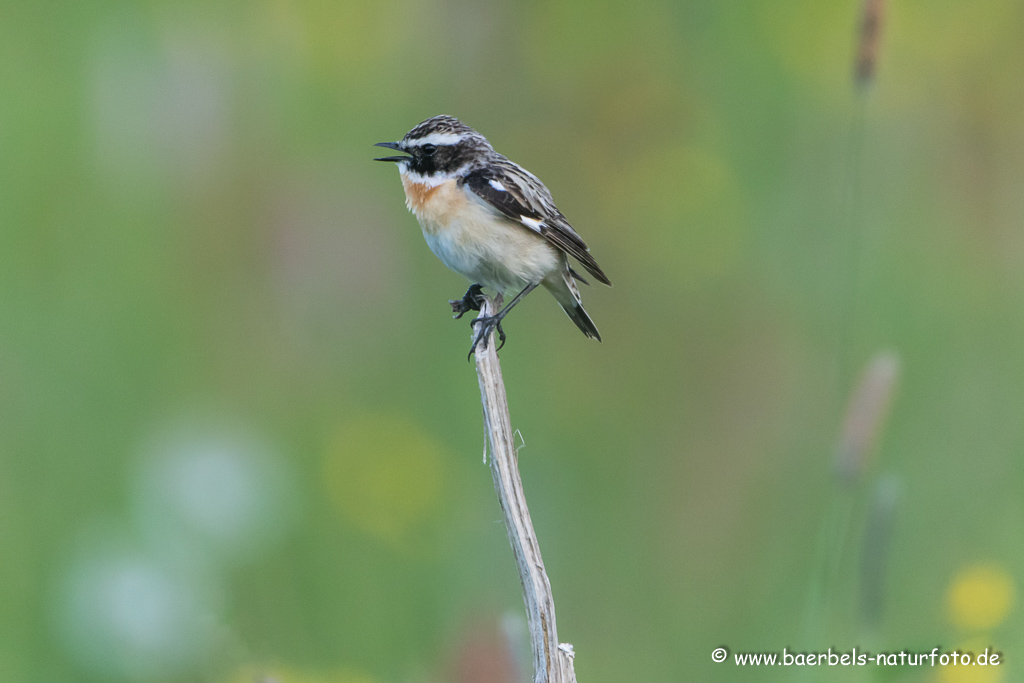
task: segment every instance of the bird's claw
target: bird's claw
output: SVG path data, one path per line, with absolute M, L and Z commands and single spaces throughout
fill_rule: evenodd
M 488 341 L 493 331 L 497 331 L 499 338 L 499 345 L 495 351 L 499 351 L 504 345 L 506 340 L 506 335 L 503 330 L 501 324 L 501 318 L 497 316 L 488 316 L 486 317 L 478 317 L 471 322 L 471 326 L 481 325 L 479 332 L 475 338 L 468 355 L 468 359 L 472 357 L 478 346 L 483 350 L 487 348 Z
M 453 319 L 459 319 L 466 313 L 470 311 L 479 311 L 485 299 L 480 284 L 473 284 L 469 288 L 461 300 L 448 300 L 454 314 Z

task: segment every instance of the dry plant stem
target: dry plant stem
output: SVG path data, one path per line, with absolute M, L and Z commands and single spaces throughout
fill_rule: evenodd
M 572 647 L 558 643 L 553 595 L 541 556 L 539 545 L 531 520 L 518 470 L 517 456 L 506 396 L 493 332 L 485 349 L 477 348 L 475 360 L 483 407 L 485 426 L 491 452 L 490 465 L 495 488 L 498 495 L 508 536 L 514 553 L 523 589 L 534 662 L 534 683 L 575 683 Z M 480 310 L 480 316 L 492 316 L 499 308 L 488 298 Z

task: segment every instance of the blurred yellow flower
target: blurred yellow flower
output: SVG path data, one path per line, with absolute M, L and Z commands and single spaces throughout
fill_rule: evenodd
M 999 683 L 1005 679 L 1006 667 L 1002 663 L 995 665 L 964 665 L 960 664 L 954 665 L 937 666 L 935 678 L 940 683 Z M 991 655 L 993 645 L 983 639 L 975 639 L 956 648 L 958 652 L 969 652 L 975 658 L 987 649 Z
M 294 669 L 282 666 L 261 666 L 247 665 L 238 669 L 226 679 L 226 683 L 377 683 L 376 679 L 364 673 L 345 670 L 338 670 L 331 672 L 298 671 Z
M 368 414 L 340 428 L 329 446 L 324 464 L 324 484 L 335 507 L 354 526 L 383 540 L 399 543 L 435 509 L 439 501 L 443 481 L 441 450 L 434 440 L 409 421 L 400 417 Z
M 943 683 L 1000 683 L 1004 678 L 1003 674 L 1004 666 L 956 666 L 948 665 L 941 667 L 937 667 L 937 680 Z
M 993 565 L 975 565 L 962 570 L 953 580 L 947 592 L 947 605 L 951 622 L 958 627 L 967 631 L 974 631 L 993 628 L 1004 620 L 1012 607 L 1015 599 L 1015 585 L 1012 577 L 1001 568 Z

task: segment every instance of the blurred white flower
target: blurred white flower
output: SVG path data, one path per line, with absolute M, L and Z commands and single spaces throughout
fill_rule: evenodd
M 218 640 L 230 635 L 221 623 L 223 563 L 246 560 L 279 536 L 292 516 L 292 478 L 284 463 L 250 432 L 202 419 L 183 420 L 150 443 L 130 481 L 136 503 L 132 515 L 141 534 L 134 534 L 130 527 L 86 524 L 79 540 L 80 548 L 62 575 L 54 597 L 58 631 L 68 652 L 80 665 L 101 675 L 143 679 L 167 677 L 194 670 L 213 650 Z
M 156 440 L 143 461 L 133 485 L 136 495 L 136 516 L 150 545 L 160 552 L 177 554 L 179 558 L 203 561 L 247 558 L 280 536 L 293 516 L 293 479 L 284 462 L 272 455 L 271 450 L 254 435 L 235 428 L 185 425 L 172 430 Z
M 100 550 L 94 549 L 72 562 L 58 594 L 57 622 L 58 630 L 69 653 L 82 665 L 98 674 L 134 678 L 166 676 L 187 670 L 207 656 L 215 634 L 215 621 L 209 613 L 210 594 L 201 588 L 202 582 L 185 577 L 142 555 L 108 546 Z

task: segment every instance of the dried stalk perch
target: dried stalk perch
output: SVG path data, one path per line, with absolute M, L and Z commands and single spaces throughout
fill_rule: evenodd
M 495 487 L 502 510 L 507 533 L 514 553 L 523 589 L 534 662 L 534 683 L 575 683 L 572 645 L 558 643 L 553 595 L 541 556 L 539 545 L 531 520 L 519 473 L 506 395 L 493 332 L 486 348 L 476 350 L 475 361 L 484 413 L 485 427 L 491 451 L 490 466 Z M 481 307 L 480 316 L 491 316 L 499 308 L 489 297 Z

